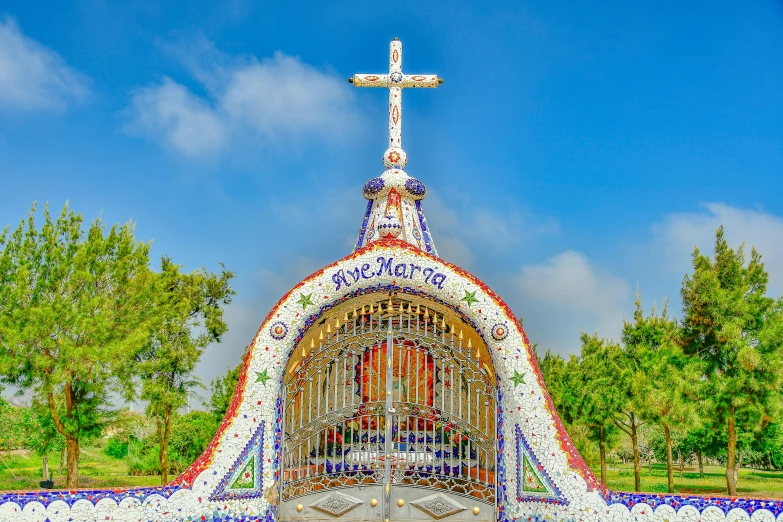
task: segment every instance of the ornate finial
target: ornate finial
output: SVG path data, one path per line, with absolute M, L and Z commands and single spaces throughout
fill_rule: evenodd
M 407 164 L 407 155 L 402 147 L 402 89 L 407 88 L 436 88 L 444 82 L 435 74 L 409 75 L 402 73 L 402 44 L 396 36 L 389 45 L 389 74 L 356 74 L 348 80 L 356 87 L 381 87 L 389 89 L 388 136 L 388 147 L 384 153 L 383 160 L 386 170 L 381 176 L 370 179 L 363 187 L 363 194 L 370 202 L 357 240 L 356 249 L 380 238 L 396 238 L 404 240 L 426 251 L 437 255 L 423 213 L 420 201 L 426 196 L 426 189 L 423 183 L 407 174 L 404 169 Z

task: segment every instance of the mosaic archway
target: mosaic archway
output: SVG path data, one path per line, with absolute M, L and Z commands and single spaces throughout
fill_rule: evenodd
M 396 296 L 392 308 L 402 299 L 420 297 L 432 302 L 440 322 L 454 323 L 457 318 L 465 336 L 473 336 L 475 345 L 484 345 L 498 386 L 498 424 L 499 446 L 497 468 L 499 517 L 514 517 L 524 505 L 545 511 L 566 509 L 587 492 L 600 492 L 600 486 L 575 450 L 555 414 L 523 330 L 506 305 L 480 281 L 466 272 L 404 242 L 392 239 L 373 243 L 306 279 L 282 299 L 259 330 L 245 365 L 240 390 L 212 447 L 233 447 L 234 453 L 209 451 L 178 480 L 200 490 L 212 501 L 253 500 L 268 517 L 274 517 L 279 496 L 281 461 L 280 448 L 284 417 L 281 381 L 288 367 L 317 343 L 314 336 L 333 325 L 323 322 L 337 311 L 339 320 L 343 309 L 359 309 L 392 293 Z M 261 458 L 244 446 L 230 444 L 242 433 L 254 433 L 251 442 L 266 434 Z M 261 470 L 257 484 L 240 478 L 245 469 Z M 234 488 L 228 483 L 238 481 Z

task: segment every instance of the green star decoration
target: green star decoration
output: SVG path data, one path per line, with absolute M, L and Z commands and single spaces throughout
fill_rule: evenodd
M 271 378 L 268 374 L 267 369 L 264 369 L 263 372 L 256 372 L 258 376 L 256 382 L 260 382 L 265 386 L 266 386 L 266 382 Z
M 475 297 L 476 291 L 471 292 L 465 291 L 465 296 L 460 300 L 465 302 L 469 305 L 467 306 L 471 306 L 473 303 L 478 302 L 478 299 Z
M 306 294 L 300 293 L 300 297 L 298 301 L 296 302 L 301 305 L 302 305 L 304 311 L 308 305 L 312 305 L 313 304 L 311 300 L 312 293 L 310 294 Z
M 520 384 L 526 384 L 524 380 L 524 377 L 525 373 L 521 374 L 514 370 L 514 375 L 512 378 L 512 382 L 513 382 L 515 387 L 516 387 Z

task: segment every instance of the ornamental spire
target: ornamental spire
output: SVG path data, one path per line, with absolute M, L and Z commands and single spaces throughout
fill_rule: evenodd
M 365 198 L 369 200 L 367 210 L 357 240 L 356 249 L 373 241 L 387 237 L 403 239 L 430 253 L 437 254 L 426 224 L 420 201 L 426 196 L 426 187 L 418 180 L 408 176 L 403 169 L 407 164 L 407 155 L 402 147 L 402 89 L 407 88 L 437 88 L 444 80 L 433 74 L 407 75 L 402 72 L 402 44 L 396 36 L 389 45 L 389 74 L 356 74 L 348 80 L 356 87 L 381 87 L 389 89 L 388 118 L 389 132 L 388 147 L 384 153 L 383 160 L 386 169 L 380 177 L 373 178 L 364 185 L 363 191 Z

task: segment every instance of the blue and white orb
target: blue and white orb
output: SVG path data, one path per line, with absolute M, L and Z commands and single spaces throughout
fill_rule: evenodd
M 390 237 L 394 238 L 398 238 L 402 231 L 402 225 L 399 218 L 393 214 L 383 216 L 377 226 L 378 232 L 381 238 L 386 238 Z

